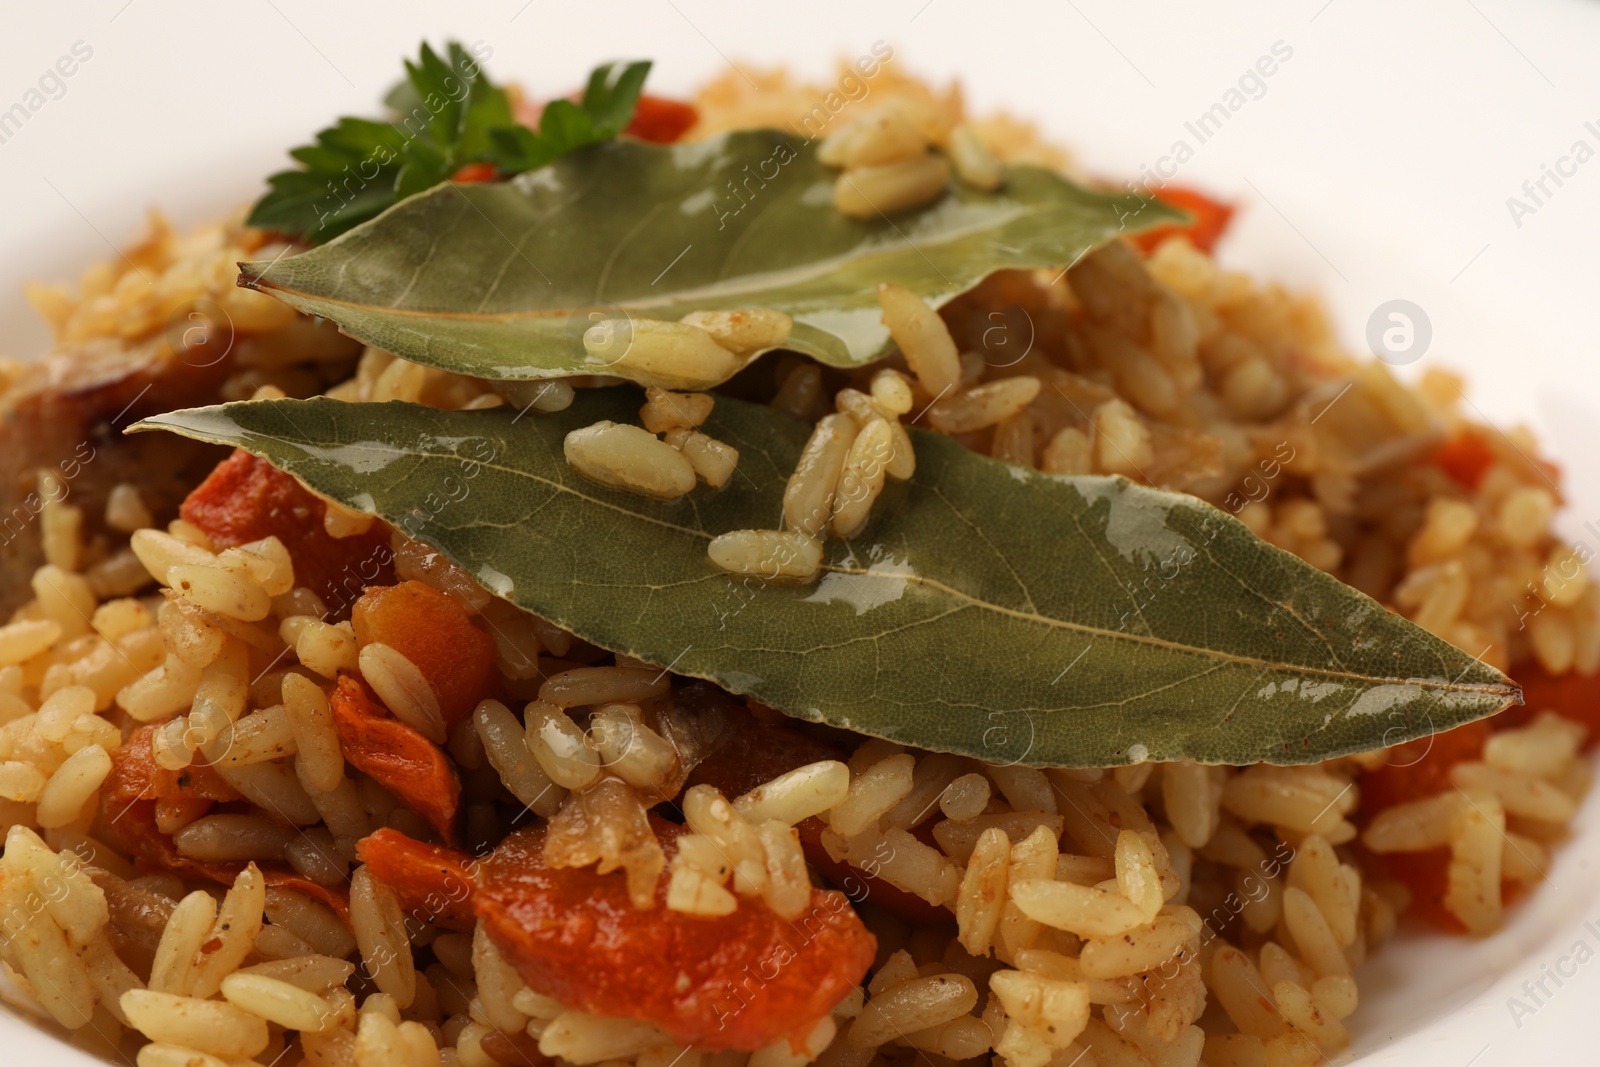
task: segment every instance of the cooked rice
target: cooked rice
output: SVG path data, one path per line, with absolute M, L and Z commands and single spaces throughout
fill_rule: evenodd
M 399 719 L 436 744 L 445 742 L 447 734 L 437 695 L 420 669 L 401 653 L 385 644 L 373 642 L 360 647 L 358 662 L 360 673 L 386 707 Z
M 886 216 L 924 204 L 942 195 L 950 181 L 950 165 L 942 156 L 924 154 L 890 163 L 846 169 L 836 180 L 833 205 L 841 214 L 861 218 Z
M 656 710 L 682 683 L 668 672 L 596 650 L 493 596 L 430 548 L 395 536 L 396 574 L 443 591 L 490 632 L 507 703 L 485 698 L 452 734 L 421 667 L 387 644 L 359 644 L 338 605 L 295 583 L 296 559 L 276 538 L 223 550 L 182 519 L 160 527 L 136 484 L 118 484 L 95 515 L 46 473 L 32 600 L 0 628 L 0 792 L 9 826 L 0 867 L 0 955 L 20 1003 L 143 1067 L 272 1060 L 293 1031 L 308 1064 L 483 1067 L 541 1056 L 644 1067 L 867 1067 L 922 1052 L 960 1062 L 995 1053 L 1009 1064 L 1316 1064 L 1347 1044 L 1361 962 L 1393 932 L 1408 895 L 1371 857 L 1448 854 L 1441 909 L 1476 935 L 1503 923 L 1502 882 L 1538 883 L 1588 784 L 1582 727 L 1548 712 L 1492 734 L 1443 791 L 1363 815 L 1362 776 L 1406 754 L 1377 753 L 1307 768 L 1216 768 L 1184 763 L 1041 773 L 861 740 L 846 760 L 813 762 L 731 799 L 705 785 L 683 792 L 682 742 Z M 1460 382 L 1433 370 L 1413 389 L 1342 354 L 1314 302 L 1227 272 L 1179 236 L 1146 255 L 1115 241 L 1058 276 L 1006 271 L 937 313 L 908 289 L 881 286 L 882 317 L 900 351 L 890 365 L 846 374 L 791 357 L 772 358 L 772 406 L 817 424 L 785 491 L 781 530 L 734 531 L 712 542 L 711 561 L 734 574 L 806 581 L 821 570 L 824 538 L 863 531 L 885 480 L 914 473 L 908 416 L 981 452 L 1055 473 L 1113 473 L 1210 498 L 1261 534 L 1501 669 L 1535 663 L 1551 674 L 1600 670 L 1600 588 L 1549 525 L 1560 503 L 1524 432 L 1481 440 L 1492 461 L 1471 489 L 1419 460 L 1441 439 L 1482 433 L 1462 412 Z M 557 859 L 624 870 L 635 904 L 650 907 L 664 867 L 667 909 L 708 917 L 756 906 L 801 919 L 812 891 L 800 825 L 819 817 L 822 847 L 867 894 L 897 890 L 945 916 L 913 927 L 866 906 L 881 960 L 856 992 L 802 1035 L 747 1055 L 678 1048 L 654 1025 L 575 1011 L 528 988 L 479 926 L 469 937 L 407 921 L 393 892 L 358 863 L 354 843 L 381 825 L 432 838 L 425 820 L 344 760 L 328 694 L 336 677 L 359 672 L 396 717 L 447 745 L 462 775 L 465 837 L 481 852 L 518 820 L 546 820 Z M 637 426 L 597 424 L 567 438 L 567 459 L 589 478 L 667 499 L 732 478 L 738 453 L 703 432 L 713 397 L 692 392 L 791 334 L 787 315 L 737 308 L 670 323 L 611 320 L 584 337 L 598 372 L 619 361 L 655 377 Z M 148 339 L 172 307 L 200 296 L 218 301 L 250 342 L 223 396 L 305 394 L 325 386 L 304 364 L 301 320 L 284 303 L 232 286 L 233 263 L 285 251 L 234 222 L 181 237 L 157 219 L 150 240 L 84 275 L 80 291 L 33 290 L 63 343 Z M 826 125 L 839 209 L 868 218 L 935 197 L 950 179 L 993 189 L 1000 159 L 1065 163 L 1016 122 L 963 120 L 961 102 L 884 69 L 866 81 L 874 102 Z M 189 875 L 151 874 L 89 835 L 124 730 L 153 723 L 152 760 L 172 775 L 208 766 L 241 797 L 224 810 L 158 804 L 153 817 L 183 859 L 238 870 L 222 900 Z M 334 397 L 556 412 L 588 381 L 484 384 L 367 350 Z M 823 91 L 760 73 L 755 88 L 729 77 L 701 97 L 699 132 L 804 117 Z M 678 794 L 689 826 L 669 862 L 644 813 Z M 1026 317 L 1032 349 L 991 349 L 992 315 Z M 364 534 L 371 517 L 329 506 L 322 527 L 337 538 Z M 311 883 L 304 893 L 272 884 L 255 862 L 275 861 Z M 349 919 L 307 894 L 348 889 Z
M 638 380 L 672 389 L 696 389 L 722 381 L 737 369 L 741 361 L 736 353 L 721 346 L 709 330 L 687 323 L 631 318 L 606 320 L 589 328 L 583 336 L 587 362 L 599 373 L 613 367 L 626 367 Z
M 789 337 L 793 327 L 792 318 L 785 313 L 771 309 L 752 308 L 724 311 L 697 311 L 689 313 L 680 321 L 707 332 L 719 346 L 738 353 L 746 354 L 778 346 Z M 703 418 L 688 425 L 698 425 Z

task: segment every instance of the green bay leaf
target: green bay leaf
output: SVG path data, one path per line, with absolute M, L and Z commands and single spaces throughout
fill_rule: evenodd
M 528 379 L 608 370 L 585 361 L 582 331 L 608 317 L 678 320 L 691 311 L 759 307 L 779 309 L 794 317 L 794 333 L 783 345 L 839 367 L 881 359 L 891 346 L 875 294 L 879 283 L 899 282 L 939 307 L 1001 268 L 1060 268 L 1121 233 L 1181 220 L 1182 214 L 1151 199 L 1091 191 L 1039 167 L 1009 167 L 1003 188 L 991 194 L 955 182 L 948 194 L 927 206 L 869 220 L 845 217 L 833 209 L 832 188 L 839 173 L 816 159 L 816 144 L 773 130 L 733 132 L 701 142 L 663 146 L 625 139 L 582 149 L 504 184 L 446 184 L 409 199 L 325 245 L 279 261 L 243 264 L 240 284 L 280 297 L 301 311 L 330 319 L 358 339 L 423 364 L 490 379 Z
M 683 500 L 666 504 L 592 484 L 571 471 L 561 453 L 565 433 L 600 419 L 633 422 L 642 396 L 633 388 L 585 390 L 566 412 L 521 418 L 512 411 L 449 412 L 406 404 L 352 404 L 323 399 L 237 403 L 161 415 L 138 425 L 246 448 L 348 506 L 376 514 L 438 548 L 490 589 L 601 646 L 719 684 L 795 715 L 926 748 L 1033 765 L 1091 766 L 1186 758 L 1212 763 L 1305 763 L 1408 740 L 1488 715 L 1520 700 L 1520 690 L 1498 672 L 1252 533 L 1235 519 L 1192 497 L 1139 486 L 1120 478 L 1051 476 L 976 455 L 948 437 L 914 429 L 916 478 L 887 486 L 863 537 L 828 544 L 824 576 L 810 586 L 767 585 L 717 572 L 705 557 L 709 538 L 727 530 L 776 525 L 784 486 L 810 427 L 768 408 L 721 397 L 705 430 L 740 449 L 739 471 L 720 493 L 701 486 Z

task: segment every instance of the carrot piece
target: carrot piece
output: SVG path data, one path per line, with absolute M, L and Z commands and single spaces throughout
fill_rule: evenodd
M 237 451 L 222 463 L 186 498 L 180 509 L 181 517 L 206 533 L 219 548 L 231 547 L 270 536 L 278 537 L 293 558 L 296 584 L 311 588 L 321 596 L 335 616 L 340 616 L 366 585 L 393 582 L 392 552 L 388 527 L 378 522 L 364 534 L 335 539 L 322 527 L 326 504 L 291 477 L 247 452 Z
M 343 756 L 352 766 L 368 775 L 423 817 L 448 843 L 455 840 L 454 823 L 460 800 L 460 781 L 449 758 L 413 728 L 393 718 L 360 679 L 342 674 L 329 700 Z
M 154 813 L 158 823 L 166 822 L 170 825 L 175 819 L 185 825 L 207 814 L 213 806 L 213 801 L 200 798 L 181 796 L 160 797 L 155 803 Z
M 665 98 L 644 94 L 639 97 L 632 120 L 624 130 L 624 134 L 646 141 L 662 144 L 675 143 L 698 122 L 698 111 L 691 105 Z
M 1492 732 L 1488 720 L 1479 720 L 1451 730 L 1396 746 L 1390 752 L 1388 762 L 1378 769 L 1364 773 L 1359 781 L 1362 813 L 1368 818 L 1389 807 L 1452 790 L 1449 771 L 1458 763 L 1479 758 L 1484 744 Z
M 451 181 L 461 184 L 492 182 L 498 177 L 498 169 L 494 164 L 485 162 L 464 164 L 451 175 Z
M 1391 878 L 1405 885 L 1412 898 L 1406 914 L 1416 917 L 1441 930 L 1457 934 L 1467 934 L 1467 928 L 1443 905 L 1448 886 L 1448 871 L 1450 852 L 1448 848 L 1439 848 L 1423 852 L 1387 854 L 1377 857 L 1377 867 Z
M 208 766 L 198 765 L 177 772 L 162 768 L 154 763 L 151 742 L 155 727 L 146 726 L 136 730 L 130 739 L 111 753 L 112 770 L 100 792 L 99 831 L 131 857 L 140 869 L 170 871 L 230 885 L 247 864 L 240 862 L 199 861 L 180 855 L 171 837 L 160 831 L 155 816 L 159 806 L 189 805 L 192 812 L 207 809 L 214 803 L 231 803 L 242 798 Z M 311 882 L 281 864 L 258 862 L 267 886 L 294 890 L 330 906 L 343 918 L 348 919 L 348 898 L 342 891 Z
M 706 686 L 696 690 L 719 699 L 727 711 L 727 726 L 716 740 L 715 747 L 697 764 L 685 785 L 710 784 L 732 799 L 770 780 L 804 765 L 825 760 L 841 760 L 845 758 L 837 749 L 781 722 L 762 724 L 731 698 Z
M 1574 673 L 1550 675 L 1534 662 L 1515 668 L 1516 680 L 1523 688 L 1524 705 L 1504 713 L 1508 725 L 1519 724 L 1531 719 L 1542 711 L 1550 710 L 1588 728 L 1584 744 L 1586 752 L 1600 743 L 1600 674 L 1588 675 Z
M 418 841 L 392 828 L 383 828 L 357 842 L 357 854 L 374 878 L 394 890 L 404 911 L 419 921 L 457 931 L 471 931 L 475 923 L 472 903 L 474 858 L 458 850 Z
M 1386 808 L 1453 790 L 1449 773 L 1456 764 L 1480 758 L 1484 744 L 1495 730 L 1515 725 L 1514 714 L 1525 710 L 1518 707 L 1500 715 L 1392 748 L 1388 764 L 1364 774 L 1360 780 L 1362 814 L 1368 819 Z M 1410 913 L 1447 932 L 1466 933 L 1466 928 L 1443 904 L 1448 885 L 1449 849 L 1441 848 L 1418 853 L 1366 854 L 1373 867 L 1406 885 L 1412 895 Z M 1509 905 L 1522 891 L 1519 883 L 1501 881 L 1502 904 Z
M 359 644 L 381 643 L 394 648 L 418 667 L 437 695 L 448 730 L 454 728 L 486 694 L 493 675 L 494 640 L 472 623 L 465 610 L 453 598 L 420 582 L 408 581 L 393 586 L 368 588 L 353 607 L 351 619 Z
M 102 798 L 114 802 L 128 803 L 136 799 L 179 799 L 193 801 L 233 802 L 242 797 L 208 765 L 199 764 L 175 771 L 160 767 L 153 758 L 153 738 L 157 726 L 147 725 L 135 730 L 125 743 L 112 752 L 112 770 L 101 792 Z
M 551 869 L 543 861 L 544 827 L 515 831 L 477 866 L 474 907 L 489 935 L 533 990 L 595 1015 L 624 1013 L 660 1026 L 679 1045 L 716 1050 L 755 1050 L 785 1037 L 800 1038 L 862 980 L 877 947 L 842 893 L 814 889 L 810 911 L 792 922 L 779 918 L 760 899 L 742 898 L 733 913 L 717 917 L 690 916 L 664 907 L 670 874 L 664 870 L 658 882 L 655 909 L 641 912 L 631 906 L 623 871 L 597 875 L 595 868 Z M 670 855 L 683 828 L 653 819 L 654 829 Z M 670 967 L 671 981 L 662 981 L 662 966 Z
M 1218 201 L 1195 190 L 1179 186 L 1166 186 L 1154 192 L 1155 198 L 1164 203 L 1188 212 L 1193 220 L 1185 225 L 1160 225 L 1133 235 L 1130 240 L 1145 253 L 1151 252 L 1170 236 L 1183 233 L 1199 249 L 1209 253 L 1225 231 L 1235 210 L 1232 205 Z
M 346 891 L 341 888 L 325 886 L 311 881 L 292 871 L 258 863 L 262 871 L 264 882 L 268 887 L 294 891 L 326 905 L 333 910 L 348 924 L 349 920 L 349 899 Z M 236 871 L 226 876 L 224 884 L 231 885 Z
M 1430 462 L 1441 469 L 1463 488 L 1470 492 L 1476 491 L 1484 475 L 1496 461 L 1496 455 L 1482 435 L 1471 429 L 1464 429 L 1444 442 L 1431 457 Z

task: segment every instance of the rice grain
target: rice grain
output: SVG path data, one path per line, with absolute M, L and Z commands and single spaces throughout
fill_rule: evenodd
M 358 660 L 362 676 L 387 708 L 401 721 L 415 729 L 434 744 L 443 744 L 448 737 L 437 695 L 421 670 L 401 653 L 386 644 L 374 642 L 361 647 Z
M 626 370 L 633 380 L 674 390 L 694 390 L 716 385 L 730 377 L 741 366 L 741 356 L 719 345 L 710 332 L 690 324 L 647 319 L 608 319 L 589 328 L 583 335 L 586 362 L 598 373 L 613 367 Z
M 914 293 L 903 286 L 885 283 L 879 286 L 878 297 L 883 310 L 882 320 L 925 391 L 935 399 L 956 388 L 960 380 L 960 363 L 957 349 L 948 329 L 939 315 Z
M 834 206 L 840 213 L 851 217 L 869 219 L 891 215 L 939 199 L 949 184 L 950 166 L 944 158 L 929 153 L 879 165 L 860 167 L 841 173 L 835 183 Z

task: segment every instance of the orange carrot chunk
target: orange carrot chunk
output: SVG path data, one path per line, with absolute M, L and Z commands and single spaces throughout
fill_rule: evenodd
M 1366 820 L 1389 807 L 1452 791 L 1450 772 L 1456 764 L 1481 758 L 1483 747 L 1496 726 L 1511 725 L 1502 715 L 1400 745 L 1390 750 L 1387 764 L 1360 777 L 1361 811 Z M 1448 886 L 1449 848 L 1414 853 L 1368 854 L 1369 864 L 1405 885 L 1413 897 L 1409 913 L 1447 932 L 1466 933 L 1466 926 L 1445 907 L 1444 900 Z M 1508 903 L 1517 890 L 1516 883 L 1501 882 L 1502 903 Z
M 1450 778 L 1451 769 L 1459 762 L 1479 759 L 1484 745 L 1491 733 L 1489 720 L 1479 720 L 1454 729 L 1402 744 L 1391 749 L 1386 764 L 1360 778 L 1361 809 L 1368 818 L 1389 807 L 1454 790 Z
M 361 680 L 342 674 L 329 700 L 343 756 L 356 769 L 368 775 L 424 818 L 448 842 L 455 842 L 455 820 L 460 798 L 461 783 L 449 758 L 418 731 L 392 717 Z
M 111 753 L 112 770 L 101 790 L 97 831 L 131 857 L 140 869 L 170 872 L 207 879 L 229 887 L 246 864 L 239 862 L 201 861 L 180 855 L 171 837 L 160 830 L 155 816 L 159 807 L 183 805 L 202 815 L 215 803 L 230 803 L 243 799 L 211 767 L 198 764 L 177 772 L 158 767 L 153 758 L 152 739 L 156 726 L 142 726 L 126 742 Z M 258 863 L 267 886 L 293 890 L 325 904 L 348 920 L 348 898 L 343 890 L 309 881 L 282 864 L 268 861 Z
M 457 931 L 471 931 L 476 921 L 471 902 L 473 889 L 472 872 L 475 862 L 472 857 L 459 850 L 418 841 L 392 828 L 383 828 L 357 842 L 357 855 L 375 879 L 392 889 L 399 899 L 403 911 L 422 922 Z
M 1524 705 L 1505 712 L 1509 724 L 1528 720 L 1548 709 L 1589 729 L 1584 745 L 1586 751 L 1600 744 L 1600 674 L 1589 675 L 1576 673 L 1550 675 L 1534 662 L 1514 669 L 1515 679 L 1523 688 Z
M 410 580 L 393 586 L 369 588 L 355 604 L 351 619 L 359 644 L 382 643 L 395 649 L 417 666 L 436 693 L 448 729 L 453 729 L 485 695 L 493 676 L 494 640 L 472 623 L 465 610 L 451 597 L 422 583 Z
M 1151 252 L 1170 236 L 1183 233 L 1199 249 L 1209 253 L 1226 230 L 1234 211 L 1233 206 L 1214 199 L 1193 189 L 1177 186 L 1167 186 L 1153 192 L 1159 201 L 1187 212 L 1193 220 L 1185 225 L 1160 225 L 1132 236 L 1131 241 L 1144 252 Z
M 1443 443 L 1431 458 L 1431 462 L 1441 469 L 1463 488 L 1470 492 L 1476 491 L 1484 475 L 1496 460 L 1495 452 L 1479 433 L 1471 429 L 1464 429 Z
M 783 1038 L 799 1039 L 863 979 L 877 945 L 842 894 L 814 889 L 811 910 L 792 922 L 780 918 L 759 899 L 742 898 L 733 914 L 716 917 L 691 916 L 665 908 L 669 871 L 658 880 L 655 908 L 643 912 L 631 906 L 623 871 L 599 875 L 594 868 L 550 869 L 543 861 L 544 828 L 517 830 L 477 866 L 474 907 L 490 936 L 532 989 L 574 1008 L 601 1015 L 622 1013 L 660 1026 L 676 1044 L 715 1050 L 755 1050 Z M 683 828 L 653 819 L 654 829 L 670 855 Z

